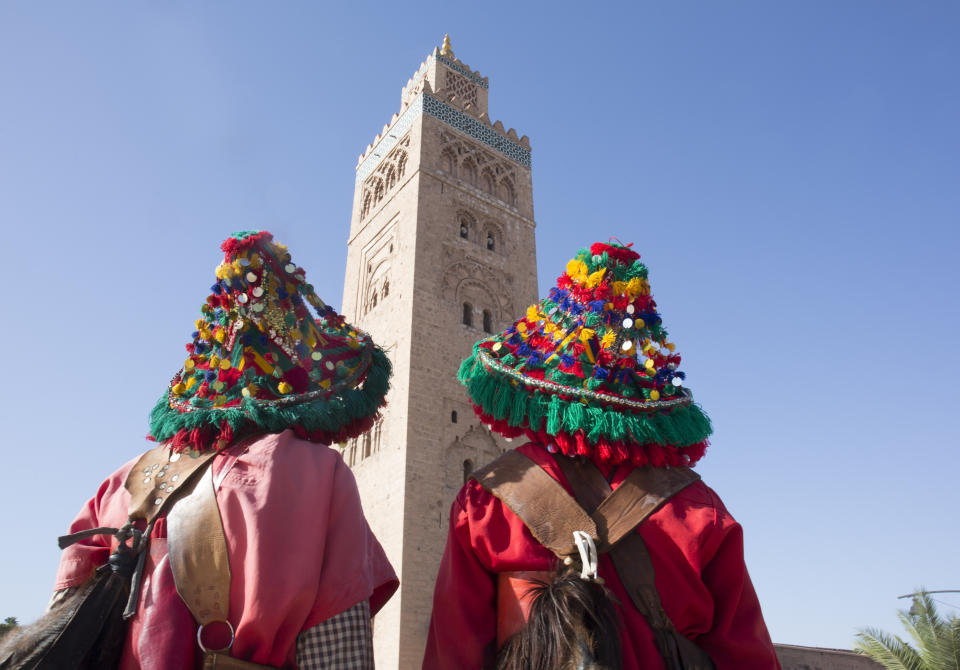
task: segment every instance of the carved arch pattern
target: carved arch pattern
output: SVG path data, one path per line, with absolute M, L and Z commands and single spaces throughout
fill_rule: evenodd
M 441 130 L 441 148 L 439 168 L 469 184 L 512 206 L 516 206 L 516 194 L 517 174 L 510 162 L 498 159 L 490 152 L 473 143 Z
M 410 140 L 409 135 L 399 142 L 387 156 L 380 163 L 371 175 L 364 182 L 361 199 L 361 220 L 366 218 L 384 198 L 390 192 L 401 182 L 406 173 Z
M 477 328 L 483 323 L 483 310 L 489 310 L 492 316 L 494 329 L 513 314 L 512 291 L 510 284 L 513 278 L 504 273 L 495 272 L 484 265 L 469 258 L 462 258 L 447 265 L 443 271 L 440 284 L 443 296 L 460 310 L 464 303 L 469 303 L 475 311 L 473 322 Z

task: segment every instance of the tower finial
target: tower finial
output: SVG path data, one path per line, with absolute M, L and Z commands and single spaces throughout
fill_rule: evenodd
M 441 50 L 441 55 L 453 57 L 454 55 L 452 48 L 450 39 L 449 34 L 445 34 L 444 39 Z

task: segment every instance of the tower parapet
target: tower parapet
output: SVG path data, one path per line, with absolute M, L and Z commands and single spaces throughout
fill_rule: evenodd
M 446 35 L 443 48 L 435 47 L 402 89 L 400 112 L 395 114 L 381 132 L 358 158 L 357 169 L 357 182 L 362 181 L 375 169 L 380 160 L 389 153 L 399 138 L 421 114 L 425 113 L 447 123 L 525 167 L 531 167 L 531 147 L 529 137 L 520 135 L 514 128 L 506 129 L 501 121 L 492 122 L 488 113 L 489 78 L 482 76 L 454 56 Z

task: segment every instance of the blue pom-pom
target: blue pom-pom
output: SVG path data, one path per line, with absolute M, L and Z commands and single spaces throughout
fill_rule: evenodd
M 291 296 L 291 302 L 295 305 L 299 306 L 303 301 L 298 294 L 295 294 Z
M 211 286 L 211 290 L 214 295 L 218 295 L 218 296 L 222 294 L 222 288 L 219 282 Z
M 605 368 L 598 366 L 594 366 L 594 375 L 597 379 L 602 381 L 607 379 L 609 376 L 609 371 Z
M 217 376 L 217 373 L 211 370 L 206 372 L 205 377 L 206 381 L 210 382 L 215 380 Z
M 606 302 L 601 300 L 590 301 L 589 306 L 590 310 L 595 313 L 603 313 Z
M 193 331 L 191 334 L 191 339 L 195 340 L 198 339 L 200 334 L 199 331 Z
M 527 364 L 531 367 L 535 367 L 539 366 L 542 361 L 542 357 L 539 353 L 535 352 L 527 358 Z
M 680 371 L 674 371 L 671 376 L 678 377 L 681 379 L 684 380 L 686 379 L 686 375 L 684 372 Z
M 561 362 L 563 366 L 572 366 L 575 362 L 575 358 L 568 354 L 564 354 L 560 356 Z
M 569 309 L 570 314 L 577 316 L 583 313 L 584 308 L 581 304 L 577 303 L 573 303 Z
M 288 298 L 289 297 L 289 293 L 283 289 L 282 288 L 278 290 L 278 297 L 280 300 L 284 300 Z
M 514 333 L 514 335 L 508 340 L 509 344 L 515 345 L 519 344 L 524 341 L 523 340 L 519 333 Z
M 524 343 L 519 346 L 516 352 L 517 356 L 529 356 L 533 351 L 528 344 Z
M 206 344 L 201 343 L 197 343 L 194 350 L 196 354 L 201 354 L 205 352 L 207 348 Z
M 264 335 L 262 334 L 258 336 L 258 343 L 262 346 L 267 346 L 268 342 L 268 338 Z

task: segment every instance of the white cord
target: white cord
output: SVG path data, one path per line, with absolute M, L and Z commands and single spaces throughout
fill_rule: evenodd
M 573 532 L 574 540 L 580 555 L 582 569 L 580 575 L 582 579 L 596 581 L 598 578 L 598 554 L 595 543 L 590 535 L 585 532 L 577 530 Z

